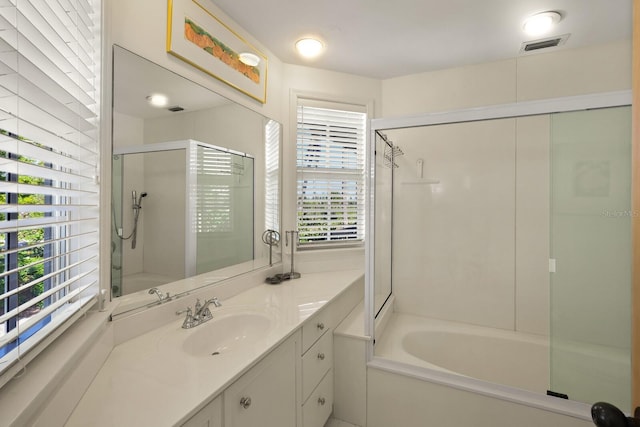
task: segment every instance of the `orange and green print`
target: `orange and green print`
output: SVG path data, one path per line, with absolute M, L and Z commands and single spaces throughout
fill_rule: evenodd
M 258 85 L 260 82 L 260 71 L 257 67 L 248 65 L 242 62 L 236 52 L 214 37 L 201 27 L 187 17 L 185 17 L 185 38 L 224 63 L 228 66 L 237 71 Z

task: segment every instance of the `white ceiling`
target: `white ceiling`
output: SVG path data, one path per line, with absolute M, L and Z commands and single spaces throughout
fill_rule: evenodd
M 522 43 L 532 40 L 521 31 L 524 18 L 533 13 L 551 10 L 562 12 L 563 18 L 552 35 L 570 34 L 568 41 L 562 46 L 542 50 L 538 52 L 580 47 L 631 38 L 632 18 L 632 0 L 267 0 L 211 0 L 281 60 L 286 63 L 304 65 L 381 79 L 458 66 L 510 58 L 519 56 Z M 294 52 L 294 42 L 305 35 L 317 35 L 326 45 L 326 50 L 320 58 L 312 61 L 300 59 Z

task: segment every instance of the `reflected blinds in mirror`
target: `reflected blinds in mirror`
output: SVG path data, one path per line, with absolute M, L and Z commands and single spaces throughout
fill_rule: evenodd
M 324 103 L 308 100 L 300 100 L 297 109 L 297 223 L 301 245 L 322 244 L 342 244 L 362 241 L 364 237 L 365 194 L 364 189 L 364 179 L 366 114 L 363 107 L 346 104 Z
M 68 319 L 84 309 L 97 293 L 98 261 L 98 201 L 97 168 L 99 159 L 98 134 L 99 90 L 99 24 L 100 1 L 83 0 L 63 2 L 3 1 L 0 11 L 0 255 L 0 373 L 23 368 L 17 361 L 30 359 L 45 346 L 37 346 L 44 338 L 69 325 Z M 7 374 L 0 382 L 5 383 L 12 374 Z
M 268 120 L 265 126 L 265 230 L 279 230 L 279 155 L 280 133 L 280 124 L 273 120 Z

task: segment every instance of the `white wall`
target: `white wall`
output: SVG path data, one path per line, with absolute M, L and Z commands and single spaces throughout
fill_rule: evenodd
M 387 117 L 474 107 L 530 100 L 631 89 L 631 41 L 622 41 L 586 48 L 561 50 L 548 53 L 538 53 L 507 60 L 410 75 L 382 81 L 382 116 Z
M 296 94 L 338 101 L 366 104 L 371 103 L 373 111 L 369 111 L 370 117 L 377 117 L 380 111 L 381 97 L 381 86 L 379 80 L 303 66 L 285 64 L 283 68 L 283 106 L 286 111 L 283 122 L 284 128 L 282 206 L 282 230 L 292 230 L 296 228 L 296 111 L 295 98 Z M 298 271 L 317 271 L 329 268 L 338 270 L 356 268 L 364 268 L 364 248 L 349 250 L 310 250 L 300 251 L 296 256 L 296 263 Z M 285 248 L 285 269 L 288 270 L 288 260 L 289 248 Z
M 222 20 L 236 30 L 269 57 L 267 91 L 267 102 L 263 105 L 168 54 L 165 48 L 167 3 L 154 0 L 111 0 L 107 6 L 110 10 L 109 43 L 117 44 L 221 94 L 226 97 L 283 124 L 282 231 L 295 229 L 296 196 L 295 165 L 295 115 L 289 104 L 292 92 L 310 93 L 331 99 L 362 102 L 373 101 L 374 109 L 372 117 L 380 116 L 381 94 L 381 84 L 379 80 L 312 68 L 313 62 L 308 67 L 284 64 L 237 24 L 214 4 L 207 2 L 211 10 Z M 345 258 L 345 251 L 312 251 L 316 254 L 299 254 L 300 265 L 309 271 L 326 268 L 333 261 L 343 262 L 338 268 L 364 267 L 364 250 L 346 251 L 350 255 Z
M 110 27 L 104 29 L 110 43 L 117 44 L 139 55 L 210 89 L 234 101 L 281 122 L 282 94 L 282 62 L 277 58 L 257 40 L 247 33 L 232 19 L 209 0 L 203 1 L 207 8 L 226 24 L 232 28 L 268 57 L 267 103 L 262 104 L 176 58 L 166 52 L 167 2 L 154 0 L 109 0 L 107 4 Z
M 447 134 L 439 126 L 412 137 L 407 130 L 389 132 L 392 138 L 407 154 L 397 160 L 401 167 L 395 171 L 399 181 L 415 178 L 416 160 L 421 157 L 425 162 L 425 178 L 443 179 L 440 185 L 395 185 L 394 220 L 397 246 L 394 255 L 394 290 L 398 310 L 421 315 L 547 335 L 549 328 L 549 285 L 547 267 L 549 244 L 549 117 L 534 117 L 500 122 L 504 128 L 489 131 L 487 123 L 478 123 L 465 130 L 465 126 L 451 125 Z M 516 59 L 396 78 L 382 81 L 383 116 L 406 115 L 537 99 L 630 89 L 630 42 L 617 42 L 606 45 L 527 56 Z M 456 227 L 444 227 L 453 220 Z

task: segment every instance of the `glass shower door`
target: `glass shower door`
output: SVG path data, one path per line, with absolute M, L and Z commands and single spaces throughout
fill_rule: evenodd
M 551 120 L 551 258 L 550 263 L 551 279 L 550 382 L 552 391 L 568 395 L 569 399 L 591 404 L 597 401 L 608 401 L 626 411 L 630 411 L 631 372 L 630 368 L 631 338 L 631 219 L 634 214 L 631 210 L 631 111 L 630 106 L 604 109 L 554 114 Z

